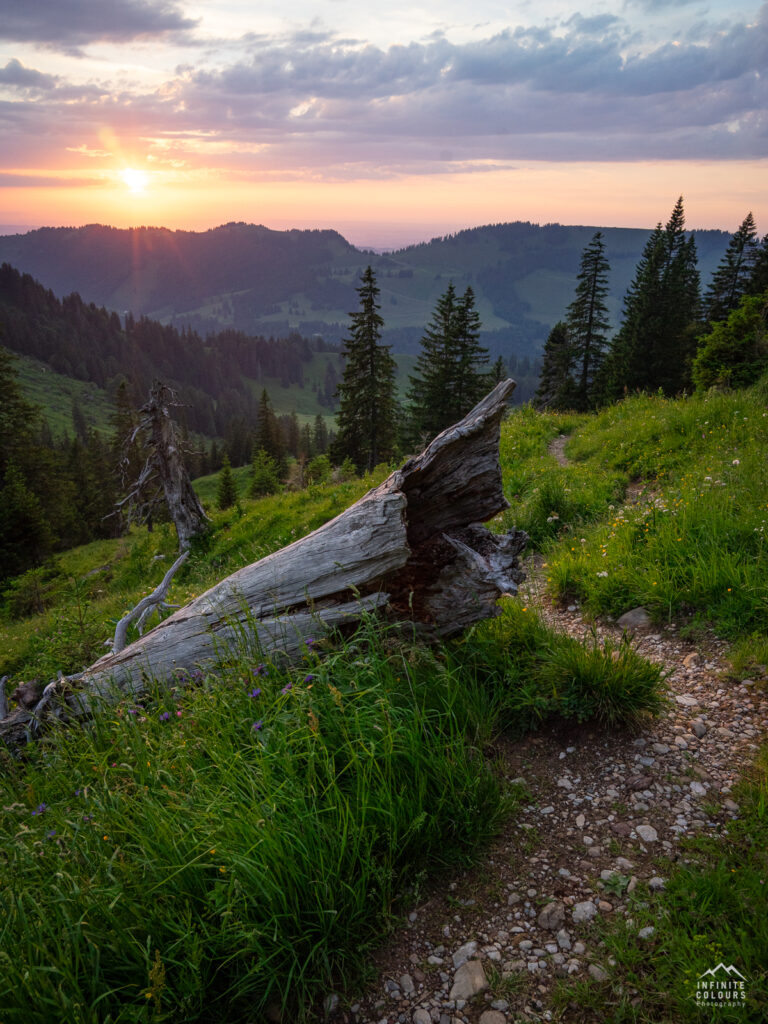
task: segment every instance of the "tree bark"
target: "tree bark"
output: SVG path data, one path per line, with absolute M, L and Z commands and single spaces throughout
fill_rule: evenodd
M 520 530 L 498 536 L 479 525 L 509 506 L 503 495 L 498 451 L 500 422 L 515 383 L 510 379 L 497 385 L 462 421 L 440 433 L 426 449 L 340 515 L 305 537 L 224 579 L 133 643 L 100 659 L 78 676 L 49 684 L 42 702 L 48 712 L 54 692 L 75 713 L 89 710 L 95 697 L 110 699 L 118 693 L 141 693 L 148 675 L 168 681 L 176 670 L 215 662 L 221 651 L 234 646 L 259 658 L 265 655 L 293 658 L 305 649 L 305 641 L 357 620 L 369 610 L 385 610 L 389 618 L 412 623 L 428 635 L 447 637 L 484 618 L 499 614 L 495 604 L 501 593 L 514 594 L 523 576 L 516 559 L 528 539 Z M 10 742 L 28 729 L 32 715 L 12 726 L 13 716 L 0 723 L 0 736 Z

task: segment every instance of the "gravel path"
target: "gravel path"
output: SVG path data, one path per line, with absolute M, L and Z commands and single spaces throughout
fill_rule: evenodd
M 626 913 L 626 896 L 643 880 L 653 892 L 664 888 L 664 865 L 677 859 L 680 837 L 717 832 L 740 812 L 730 793 L 735 781 L 753 758 L 768 727 L 768 695 L 751 679 L 724 681 L 723 644 L 712 638 L 696 648 L 677 637 L 674 623 L 662 630 L 637 631 L 635 641 L 638 653 L 665 666 L 670 699 L 664 715 L 640 731 L 610 734 L 593 725 L 550 728 L 517 742 L 501 740 L 494 754 L 508 780 L 523 779 L 534 799 L 514 815 L 478 866 L 465 875 L 441 883 L 410 909 L 405 927 L 386 941 L 375 962 L 376 979 L 364 1001 L 347 1008 L 332 995 L 326 1003 L 335 1020 L 371 1024 L 507 1024 L 512 1021 L 554 1021 L 549 998 L 554 979 L 574 975 L 599 984 L 605 977 L 600 948 L 589 927 L 594 917 Z M 576 605 L 557 610 L 545 599 L 541 559 L 529 559 L 521 597 L 537 607 L 550 626 L 578 638 L 620 636 L 621 630 L 612 621 L 586 626 Z

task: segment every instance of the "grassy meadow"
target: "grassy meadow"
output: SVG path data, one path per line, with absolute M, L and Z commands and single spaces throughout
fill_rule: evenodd
M 635 655 L 630 644 L 580 644 L 545 627 L 533 609 L 505 597 L 499 618 L 477 625 L 456 641 L 429 649 L 367 621 L 351 639 L 308 644 L 302 663 L 288 669 L 236 651 L 203 673 L 190 665 L 171 690 L 157 690 L 139 702 L 121 701 L 82 730 L 37 742 L 20 761 L 3 756 L 0 777 L 0 881 L 6 913 L 0 925 L 0 1004 L 3 1022 L 103 1024 L 122 1022 L 259 1022 L 280 1008 L 286 1021 L 322 1016 L 322 1000 L 330 991 L 352 991 L 364 976 L 366 957 L 429 878 L 471 861 L 522 796 L 502 782 L 481 753 L 500 730 L 521 734 L 554 717 L 615 727 L 659 712 L 663 698 L 661 671 Z M 516 409 L 502 426 L 501 454 L 505 492 L 512 506 L 493 525 L 524 527 L 544 559 L 553 601 L 578 600 L 588 615 L 617 615 L 642 602 L 660 623 L 672 617 L 693 634 L 711 628 L 732 642 L 734 666 L 764 665 L 768 589 L 762 526 L 768 515 L 768 481 L 760 457 L 768 442 L 765 394 L 760 387 L 734 395 L 632 398 L 595 416 L 551 415 Z M 709 840 L 671 878 L 656 925 L 664 938 L 643 964 L 618 924 L 604 938 L 614 952 L 616 984 L 595 1004 L 595 986 L 562 997 L 581 1000 L 584 1018 L 655 1023 L 688 943 L 709 941 L 746 964 L 768 959 L 765 923 L 744 927 L 745 907 L 759 905 L 765 873 L 766 777 L 762 761 L 739 798 L 746 812 L 726 849 Z M 47 679 L 95 660 L 119 617 L 161 579 L 174 555 L 175 537 L 168 525 L 64 553 L 51 565 L 23 576 L 5 593 L 0 618 L 0 675 Z M 389 471 L 382 467 L 368 478 L 253 500 L 213 515 L 212 535 L 179 572 L 168 599 L 181 604 L 225 575 L 313 530 L 357 499 Z M 641 1008 L 621 1003 L 620 988 L 635 971 L 647 997 Z M 569 466 L 559 466 L 546 447 L 559 434 L 568 434 Z M 204 501 L 212 502 L 216 480 L 197 482 Z M 244 494 L 247 469 L 237 477 Z

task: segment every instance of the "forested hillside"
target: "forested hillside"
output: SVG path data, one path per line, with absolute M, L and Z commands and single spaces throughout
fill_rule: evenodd
M 320 334 L 328 341 L 340 341 L 356 299 L 355 285 L 370 262 L 380 284 L 386 343 L 396 352 L 417 352 L 422 329 L 437 299 L 451 280 L 461 293 L 470 285 L 475 291 L 486 342 L 492 356 L 532 357 L 540 351 L 548 332 L 569 300 L 582 249 L 596 229 L 592 227 L 517 222 L 475 228 L 386 254 L 358 251 L 334 231 L 271 231 L 261 225 L 229 224 L 201 233 L 143 227 L 125 231 L 93 224 L 82 228 L 43 228 L 26 234 L 0 237 L 0 258 L 33 275 L 61 296 L 76 290 L 83 298 L 121 313 L 127 310 L 204 333 L 230 327 L 250 334 L 283 335 L 294 329 L 307 337 Z M 603 228 L 611 272 L 608 306 L 614 327 L 618 324 L 621 302 L 649 233 L 642 229 Z M 696 231 L 700 270 L 706 278 L 721 258 L 729 237 L 724 231 Z

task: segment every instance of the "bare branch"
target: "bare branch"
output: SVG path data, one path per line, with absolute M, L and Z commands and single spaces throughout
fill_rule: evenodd
M 133 609 L 120 619 L 116 626 L 112 649 L 112 654 L 118 653 L 125 648 L 127 640 L 127 632 L 131 623 L 138 617 L 141 628 L 146 618 L 160 607 L 178 607 L 165 604 L 165 598 L 172 579 L 178 569 L 186 560 L 190 553 L 186 549 L 176 560 L 165 575 L 159 585 L 151 594 L 144 597 Z

